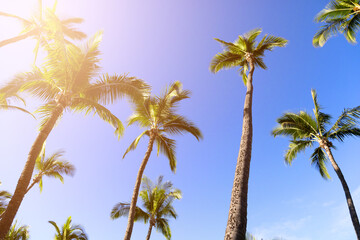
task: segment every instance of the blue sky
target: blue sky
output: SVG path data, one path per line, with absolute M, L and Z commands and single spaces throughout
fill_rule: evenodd
M 170 83 L 176 80 L 182 81 L 185 89 L 192 90 L 192 97 L 181 104 L 180 112 L 197 124 L 204 134 L 204 141 L 198 142 L 190 135 L 176 137 L 178 166 L 176 174 L 171 173 L 167 158 L 153 154 L 144 174 L 154 180 L 161 174 L 183 192 L 183 199 L 175 203 L 179 218 L 170 222 L 173 239 L 222 239 L 224 235 L 237 155 L 241 136 L 242 112 L 245 88 L 236 70 L 222 71 L 215 75 L 208 70 L 211 58 L 222 49 L 213 37 L 229 41 L 254 28 L 260 27 L 267 33 L 283 37 L 289 40 L 288 46 L 267 53 L 265 59 L 268 70 L 255 69 L 253 113 L 254 136 L 248 200 L 248 230 L 260 239 L 284 238 L 288 240 L 335 239 L 351 240 L 355 237 L 340 183 L 329 164 L 330 180 L 325 182 L 311 165 L 309 159 L 310 151 L 300 154 L 291 167 L 284 164 L 283 156 L 289 140 L 283 138 L 273 138 L 270 133 L 280 115 L 287 111 L 312 110 L 311 88 L 316 89 L 324 111 L 336 117 L 346 107 L 353 107 L 359 104 L 358 62 L 359 46 L 348 44 L 343 36 L 330 39 L 323 48 L 315 49 L 310 42 L 319 26 L 312 19 L 327 4 L 329 0 L 305 1 L 276 0 L 232 1 L 197 0 L 170 1 L 160 0 L 149 1 L 133 0 L 108 1 L 82 0 L 59 0 L 58 15 L 65 17 L 82 17 L 86 21 L 79 27 L 90 36 L 102 29 L 105 33 L 100 48 L 102 52 L 102 72 L 127 74 L 143 79 L 153 86 L 153 93 L 157 94 Z M 19 222 L 30 226 L 31 239 L 42 240 L 51 239 L 55 231 L 48 220 L 63 224 L 68 216 L 72 216 L 73 222 L 83 225 L 91 239 L 121 239 L 124 235 L 127 219 L 110 220 L 110 210 L 117 202 L 130 200 L 138 168 L 146 150 L 147 140 L 143 140 L 136 151 L 121 159 L 124 151 L 141 130 L 136 127 L 129 127 L 119 142 L 114 135 L 111 127 L 96 117 L 67 113 L 47 140 L 47 154 L 62 149 L 66 151 L 65 158 L 73 163 L 77 170 L 75 177 L 65 177 L 65 185 L 53 179 L 45 179 L 42 194 L 35 188 L 25 198 L 17 216 Z M 20 112 L 2 111 L 0 115 L 1 122 L 0 171 L 1 189 L 13 191 L 26 159 L 27 154 L 36 136 L 38 122 Z M 29 39 L 0 49 L 1 73 L 0 84 L 5 83 L 16 73 L 30 70 L 33 58 L 32 53 L 35 41 Z M 338 148 L 334 153 L 352 192 L 358 210 L 360 205 L 359 140 L 349 138 L 344 144 L 334 143 Z M 2 11 L 30 17 L 37 1 L 14 0 L 2 5 Z M 13 21 L 0 18 L 0 39 L 4 39 L 18 33 L 22 28 Z M 131 113 L 129 104 L 124 100 L 108 107 L 124 122 Z M 136 222 L 132 239 L 145 239 L 148 226 Z M 28 98 L 28 108 L 34 110 L 39 102 Z M 166 239 L 154 231 L 151 239 Z M 53 1 L 47 0 L 43 5 L 50 6 Z

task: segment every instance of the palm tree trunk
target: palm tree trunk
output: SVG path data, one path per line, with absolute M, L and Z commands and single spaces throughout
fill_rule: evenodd
M 341 183 L 344 190 L 347 203 L 352 221 L 357 237 L 358 240 L 360 240 L 360 226 L 358 218 L 356 211 L 350 192 L 349 188 L 343 175 L 333 156 L 330 148 L 326 145 L 324 147 L 326 152 L 335 171 Z
M 147 240 L 149 240 L 151 235 L 153 225 L 151 223 L 148 230 L 148 233 L 146 239 Z
M 6 45 L 20 41 L 27 38 L 35 35 L 38 31 L 37 29 L 33 29 L 33 30 L 28 32 L 12 38 L 1 41 L 0 42 L 0 47 L 2 47 Z
M 134 221 L 136 206 L 138 196 L 142 178 L 143 174 L 144 171 L 152 151 L 154 140 L 155 142 L 155 136 L 150 130 L 150 137 L 147 150 L 138 172 L 136 181 L 131 202 L 129 212 L 128 223 L 124 238 L 124 240 L 130 240 L 132 232 Z
M 4 212 L 0 221 L 0 239 L 3 240 L 9 230 L 15 216 L 26 193 L 32 176 L 36 159 L 40 153 L 43 145 L 49 134 L 53 128 L 56 122 L 62 114 L 64 108 L 62 104 L 59 103 L 54 110 L 51 115 L 49 119 L 39 133 L 29 152 L 27 161 L 19 179 L 13 196 L 11 199 L 5 212 Z
M 254 64 L 250 59 L 249 63 L 250 67 L 247 83 L 247 90 L 245 98 L 243 116 L 243 121 L 241 141 L 240 146 L 235 173 L 232 191 L 229 213 L 225 235 L 225 240 L 245 240 L 247 223 L 247 205 L 248 183 L 250 169 L 250 165 L 252 144 L 252 105 L 253 89 L 252 80 L 253 80 Z

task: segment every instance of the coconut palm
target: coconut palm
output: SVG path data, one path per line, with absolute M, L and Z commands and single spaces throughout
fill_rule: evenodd
M 54 239 L 55 240 L 87 240 L 88 238 L 83 227 L 79 225 L 71 225 L 71 215 L 67 220 L 65 224 L 61 227 L 61 231 L 58 225 L 53 221 L 49 221 L 49 223 L 53 225 L 56 231 L 56 233 Z
M 10 229 L 10 230 L 7 234 L 5 238 L 7 240 L 27 240 L 30 238 L 29 233 L 28 227 L 29 229 L 29 227 L 25 225 L 21 226 L 17 226 L 17 222 L 15 220 L 15 222 Z
M 335 148 L 332 141 L 336 140 L 343 142 L 346 136 L 360 137 L 360 128 L 355 127 L 360 114 L 360 106 L 350 109 L 343 110 L 343 112 L 332 126 L 330 126 L 330 122 L 331 116 L 322 112 L 317 100 L 317 96 L 315 90 L 311 91 L 314 104 L 314 117 L 303 111 L 298 112 L 300 113 L 286 113 L 276 120 L 279 125 L 272 131 L 272 135 L 275 136 L 282 135 L 291 137 L 289 147 L 285 155 L 285 159 L 286 163 L 291 164 L 299 152 L 303 151 L 308 148 L 313 147 L 315 143 L 319 144 L 311 156 L 311 162 L 319 171 L 322 177 L 326 179 L 330 178 L 326 166 L 327 159 L 329 159 L 343 187 L 350 214 L 355 230 L 358 239 L 360 239 L 360 227 L 359 222 L 349 188 L 340 168 L 333 156 L 332 151 Z
M 23 24 L 24 28 L 21 33 L 17 36 L 4 40 L 0 41 L 0 47 L 23 40 L 27 38 L 35 38 L 37 41 L 35 49 L 35 62 L 37 56 L 38 50 L 40 45 L 46 45 L 48 41 L 50 41 L 55 32 L 61 33 L 64 40 L 69 41 L 69 39 L 74 40 L 80 40 L 85 38 L 86 34 L 74 28 L 73 24 L 78 24 L 83 22 L 83 19 L 79 18 L 69 18 L 61 20 L 57 17 L 55 13 L 57 4 L 57 0 L 55 0 L 53 7 L 43 11 L 42 0 L 38 0 L 38 10 L 36 14 L 30 19 L 26 19 L 16 15 L 3 12 L 0 12 L 0 16 L 8 17 L 13 18 L 19 20 Z
M 159 231 L 169 240 L 171 239 L 171 232 L 168 221 L 168 218 L 171 217 L 176 219 L 177 214 L 172 204 L 175 199 L 181 199 L 181 191 L 172 187 L 173 185 L 170 181 L 163 183 L 163 176 L 159 177 L 155 185 L 151 180 L 144 176 L 142 180 L 142 191 L 140 191 L 140 198 L 142 199 L 143 203 L 144 210 L 139 207 L 136 207 L 134 221 L 143 220 L 145 224 L 149 221 L 149 228 L 146 240 L 149 240 L 151 235 L 152 229 L 154 226 Z M 130 205 L 129 203 L 124 203 L 120 202 L 114 206 L 111 212 L 111 218 L 116 219 L 120 217 L 129 215 Z
M 250 167 L 252 142 L 252 108 L 253 86 L 253 74 L 256 66 L 265 69 L 267 68 L 263 60 L 264 55 L 267 50 L 271 51 L 274 47 L 284 47 L 288 41 L 280 37 L 265 35 L 257 44 L 256 39 L 262 31 L 261 29 L 254 29 L 240 37 L 233 43 L 223 41 L 219 39 L 214 39 L 223 45 L 224 51 L 215 55 L 210 64 L 210 72 L 217 73 L 220 69 L 236 68 L 238 67 L 245 85 L 247 89 L 245 97 L 243 117 L 243 123 L 241 140 L 239 153 L 238 155 L 234 181 L 232 191 L 229 214 L 225 235 L 225 240 L 245 239 L 246 235 L 247 215 L 247 203 L 248 183 Z
M 56 152 L 46 159 L 45 154 L 45 148 L 43 148 L 42 153 L 38 157 L 35 164 L 35 168 L 37 172 L 34 176 L 32 182 L 28 188 L 27 193 L 35 184 L 39 184 L 40 192 L 42 191 L 43 187 L 43 176 L 52 177 L 59 179 L 62 183 L 64 182 L 63 175 L 64 174 L 68 175 L 73 176 L 75 172 L 75 167 L 70 163 L 62 159 L 64 152 L 60 151 Z
M 98 49 L 102 34 L 98 33 L 82 48 L 63 41 L 61 37 L 54 36 L 54 41 L 47 45 L 47 49 L 48 53 L 47 60 L 42 69 L 35 67 L 34 71 L 24 74 L 19 75 L 12 81 L 0 89 L 0 93 L 5 92 L 24 91 L 45 101 L 45 104 L 41 106 L 38 110 L 42 117 L 42 120 L 39 133 L 29 152 L 27 161 L 20 177 L 13 196 L 3 217 L 0 222 L 0 239 L 2 239 L 8 231 L 23 198 L 28 188 L 32 175 L 36 160 L 39 155 L 43 145 L 51 131 L 65 110 L 70 111 L 90 113 L 94 112 L 102 119 L 112 125 L 116 128 L 115 133 L 120 137 L 123 132 L 123 126 L 120 120 L 102 105 L 111 102 L 125 95 L 129 96 L 134 99 L 142 100 L 144 91 L 148 91 L 149 86 L 142 81 L 133 77 L 114 75 L 115 76 L 104 75 L 94 82 L 93 79 L 98 76 L 99 66 L 98 67 L 100 53 Z
M 324 23 L 319 30 L 315 35 L 313 39 L 313 45 L 316 47 L 322 47 L 330 37 L 339 33 L 343 33 L 346 39 L 351 43 L 356 43 L 356 35 L 360 28 L 360 4 L 359 0 L 336 0 L 332 1 L 316 16 L 315 21 Z
M 156 143 L 157 147 L 157 153 L 161 152 L 168 158 L 171 170 L 174 172 L 176 171 L 175 140 L 169 138 L 168 134 L 172 135 L 177 134 L 183 134 L 187 132 L 193 135 L 198 141 L 203 137 L 199 129 L 190 121 L 175 112 L 177 106 L 180 101 L 189 97 L 190 92 L 186 90 L 182 90 L 182 82 L 176 81 L 167 89 L 161 97 L 155 97 L 149 96 L 145 98 L 144 102 L 135 105 L 134 113 L 128 120 L 128 125 L 137 124 L 146 129 L 134 140 L 126 151 L 123 157 L 130 151 L 136 148 L 141 138 L 145 136 L 149 137 L 148 147 L 138 172 L 129 211 L 128 223 L 124 239 L 129 240 L 131 236 L 136 209 L 136 205 L 143 173 L 153 149 L 153 144 Z

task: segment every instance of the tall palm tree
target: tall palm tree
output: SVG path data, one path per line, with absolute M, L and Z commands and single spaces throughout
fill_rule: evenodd
M 18 20 L 23 24 L 24 28 L 21 33 L 17 36 L 7 39 L 0 41 L 0 47 L 23 40 L 27 38 L 35 38 L 37 41 L 35 48 L 35 57 L 34 62 L 36 61 L 38 50 L 40 45 L 46 45 L 48 41 L 51 41 L 51 38 L 55 31 L 60 31 L 66 41 L 73 40 L 80 40 L 85 38 L 86 34 L 74 28 L 73 24 L 78 24 L 83 22 L 83 19 L 79 18 L 69 18 L 61 20 L 57 17 L 55 13 L 57 4 L 57 0 L 55 0 L 52 8 L 47 9 L 44 11 L 42 4 L 42 0 L 38 0 L 38 10 L 36 14 L 30 19 L 26 19 L 16 15 L 4 12 L 0 12 L 0 16 L 9 17 Z
M 314 104 L 314 117 L 303 111 L 296 113 L 286 113 L 276 120 L 279 125 L 272 131 L 272 135 L 275 136 L 282 135 L 291 137 L 289 147 L 285 155 L 285 161 L 290 165 L 299 152 L 304 151 L 306 148 L 313 147 L 315 143 L 319 144 L 311 156 L 311 162 L 319 171 L 322 177 L 326 179 L 330 178 L 326 166 L 327 157 L 329 159 L 343 187 L 350 214 L 358 240 L 360 239 L 360 226 L 359 222 L 349 188 L 340 168 L 332 155 L 332 150 L 334 147 L 332 141 L 337 140 L 343 142 L 346 137 L 351 136 L 360 137 L 360 128 L 355 127 L 360 114 L 360 106 L 350 109 L 345 109 L 333 125 L 329 127 L 331 116 L 322 112 L 317 100 L 317 96 L 315 90 L 311 91 Z
M 89 238 L 88 237 L 83 227 L 79 225 L 71 225 L 71 215 L 67 220 L 65 224 L 61 227 L 61 231 L 58 225 L 53 221 L 49 221 L 49 223 L 53 225 L 56 231 L 56 233 L 54 239 L 55 240 L 86 240 Z
M 253 74 L 256 66 L 265 69 L 267 68 L 263 60 L 264 54 L 267 50 L 271 51 L 274 47 L 284 47 L 288 41 L 280 37 L 265 35 L 257 44 L 256 39 L 262 31 L 261 29 L 255 29 L 250 31 L 242 36 L 240 35 L 234 43 L 226 42 L 219 39 L 214 39 L 223 45 L 224 51 L 215 55 L 212 60 L 210 66 L 210 71 L 216 73 L 222 69 L 235 68 L 239 67 L 239 70 L 247 90 L 246 91 L 244 106 L 242 133 L 239 153 L 238 155 L 232 191 L 229 214 L 227 224 L 225 235 L 225 240 L 243 240 L 246 236 L 247 214 L 247 205 L 248 183 L 250 167 L 252 143 L 252 134 L 253 130 L 252 123 L 252 109 L 253 87 Z
M 75 172 L 75 167 L 70 163 L 62 159 L 63 153 L 65 152 L 60 151 L 56 152 L 46 159 L 45 154 L 45 148 L 43 148 L 42 153 L 37 157 L 35 165 L 35 169 L 37 170 L 37 174 L 34 175 L 32 182 L 28 188 L 26 192 L 28 192 L 35 184 L 39 184 L 40 192 L 42 191 L 43 187 L 43 176 L 52 177 L 59 179 L 62 183 L 64 182 L 63 175 L 64 174 L 68 175 L 73 176 Z
M 142 191 L 140 191 L 140 198 L 142 199 L 143 203 L 144 210 L 139 207 L 136 207 L 134 221 L 143 220 L 145 224 L 149 221 L 149 228 L 146 240 L 150 239 L 152 228 L 155 227 L 169 240 L 171 239 L 171 232 L 167 217 L 177 218 L 177 214 L 172 204 L 175 199 L 181 199 L 181 191 L 178 189 L 174 189 L 172 184 L 170 181 L 163 183 L 163 176 L 159 177 L 155 185 L 151 180 L 144 176 L 142 180 Z M 124 203 L 120 202 L 114 206 L 111 212 L 111 218 L 116 219 L 120 217 L 129 215 L 130 205 L 129 203 Z
M 7 234 L 5 238 L 7 240 L 28 240 L 30 237 L 28 227 L 29 229 L 29 227 L 25 225 L 21 226 L 17 226 L 17 222 L 15 220 L 15 222 L 10 229 L 10 230 Z
M 172 135 L 177 134 L 182 134 L 187 132 L 191 134 L 199 141 L 202 137 L 201 131 L 190 121 L 175 112 L 179 102 L 184 99 L 189 98 L 190 91 L 182 90 L 182 85 L 180 81 L 176 81 L 167 89 L 161 97 L 154 97 L 150 96 L 146 97 L 144 101 L 135 105 L 134 113 L 128 120 L 128 125 L 137 124 L 146 129 L 134 140 L 126 151 L 123 157 L 130 151 L 136 148 L 141 138 L 145 136 L 149 137 L 148 147 L 139 169 L 136 180 L 129 211 L 128 223 L 124 239 L 126 240 L 130 240 L 132 232 L 136 209 L 136 205 L 143 173 L 147 164 L 153 148 L 153 144 L 157 143 L 157 153 L 161 152 L 168 158 L 171 170 L 175 173 L 176 167 L 175 145 L 176 141 L 168 137 L 168 134 Z
M 28 188 L 32 175 L 36 160 L 39 155 L 43 145 L 51 131 L 65 110 L 69 110 L 88 113 L 93 112 L 97 114 L 100 118 L 114 126 L 116 129 L 115 133 L 120 137 L 123 132 L 123 126 L 120 120 L 102 105 L 126 95 L 134 99 L 142 100 L 144 92 L 148 91 L 149 86 L 142 81 L 133 77 L 114 75 L 115 76 L 104 75 L 94 82 L 93 79 L 97 76 L 99 69 L 99 52 L 98 48 L 102 34 L 98 33 L 82 48 L 76 46 L 64 41 L 60 33 L 60 37 L 54 36 L 54 39 L 47 47 L 48 54 L 47 61 L 42 69 L 35 67 L 35 71 L 28 73 L 19 75 L 12 81 L 0 89 L 0 93 L 5 92 L 24 91 L 45 101 L 44 105 L 40 107 L 38 111 L 42 117 L 42 121 L 39 133 L 29 152 L 27 161 L 20 177 L 13 196 L 0 222 L 0 239 L 4 238 L 5 234 L 9 229 L 24 196 Z
M 360 28 L 360 0 L 333 0 L 316 16 L 315 21 L 324 23 L 319 30 L 315 35 L 313 39 L 313 45 L 316 47 L 322 47 L 330 37 L 339 33 L 343 33 L 348 42 L 352 43 L 356 43 L 356 35 Z

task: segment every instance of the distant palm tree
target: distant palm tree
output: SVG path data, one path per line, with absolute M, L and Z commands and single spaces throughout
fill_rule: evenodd
M 343 142 L 344 138 L 349 136 L 360 137 L 360 128 L 356 127 L 357 120 L 360 116 L 360 106 L 350 109 L 345 109 L 340 116 L 332 126 L 329 127 L 331 116 L 322 112 L 317 100 L 317 96 L 315 90 L 311 91 L 315 108 L 314 109 L 314 117 L 303 111 L 296 113 L 286 113 L 276 120 L 279 124 L 272 132 L 273 137 L 274 136 L 282 135 L 291 137 L 289 148 L 285 155 L 285 161 L 290 165 L 299 152 L 304 151 L 306 148 L 313 147 L 315 142 L 319 144 L 311 156 L 311 162 L 319 171 L 322 177 L 326 179 L 330 178 L 326 166 L 327 156 L 331 163 L 343 187 L 350 214 L 355 230 L 358 239 L 360 239 L 360 226 L 353 201 L 348 186 L 342 173 L 332 154 L 331 148 L 334 148 L 332 141 L 337 140 Z
M 265 35 L 257 44 L 256 39 L 262 31 L 261 29 L 254 29 L 244 35 L 239 37 L 234 43 L 226 42 L 219 39 L 214 39 L 223 45 L 224 51 L 215 55 L 211 61 L 210 66 L 210 71 L 216 74 L 219 70 L 239 67 L 240 73 L 247 89 L 245 97 L 243 117 L 243 123 L 241 140 L 232 191 L 228 220 L 225 235 L 225 240 L 242 240 L 246 238 L 247 216 L 247 205 L 248 183 L 250 167 L 252 143 L 252 134 L 253 130 L 252 121 L 253 75 L 256 66 L 265 69 L 267 68 L 263 60 L 264 54 L 267 50 L 271 51 L 274 47 L 284 47 L 288 41 L 280 37 Z
M 65 41 L 69 41 L 66 39 L 79 40 L 86 38 L 86 34 L 74 28 L 72 24 L 78 24 L 84 21 L 80 18 L 69 18 L 62 20 L 58 19 L 55 13 L 57 2 L 57 0 L 55 2 L 52 9 L 43 10 L 42 0 L 38 0 L 38 10 L 35 16 L 30 19 L 26 19 L 13 14 L 6 13 L 4 12 L 0 12 L 0 16 L 8 17 L 13 18 L 19 20 L 23 24 L 24 28 L 21 34 L 12 38 L 0 41 L 0 47 L 26 39 L 32 37 L 38 40 L 35 49 L 35 62 L 37 56 L 38 50 L 40 45 L 46 45 L 50 41 L 54 34 L 62 33 L 61 34 Z
M 330 37 L 339 33 L 343 33 L 347 40 L 351 43 L 356 43 L 356 35 L 360 28 L 360 4 L 359 0 L 334 0 L 329 3 L 316 17 L 315 21 L 325 23 L 321 28 L 315 35 L 313 39 L 313 45 L 316 47 L 322 47 Z
M 67 220 L 65 224 L 64 224 L 60 230 L 59 226 L 53 221 L 49 221 L 49 223 L 53 225 L 56 231 L 56 233 L 54 239 L 55 240 L 86 240 L 89 238 L 88 237 L 83 227 L 79 225 L 71 225 L 71 215 Z
M 57 152 L 51 155 L 50 157 L 46 158 L 45 155 L 45 148 L 43 148 L 43 150 L 36 160 L 35 169 L 36 169 L 38 173 L 34 175 L 33 180 L 29 187 L 28 186 L 27 193 L 35 184 L 39 183 L 40 192 L 42 191 L 43 187 L 43 182 L 42 177 L 44 176 L 57 178 L 63 183 L 64 180 L 62 174 L 73 176 L 75 172 L 75 167 L 70 163 L 66 161 L 61 159 L 63 155 L 64 152 L 60 151 Z
M 126 151 L 123 157 L 130 151 L 135 149 L 143 136 L 148 136 L 149 138 L 148 147 L 138 172 L 132 198 L 129 211 L 128 223 L 124 239 L 126 240 L 130 240 L 132 232 L 136 209 L 136 205 L 140 187 L 142 176 L 150 156 L 153 149 L 153 144 L 157 143 L 157 153 L 161 152 L 168 158 L 171 170 L 175 172 L 176 168 L 175 141 L 167 136 L 168 135 L 182 134 L 187 132 L 193 135 L 199 141 L 202 137 L 201 131 L 191 122 L 184 117 L 175 112 L 179 102 L 184 99 L 189 98 L 190 91 L 182 90 L 182 85 L 180 81 L 176 81 L 168 88 L 162 96 L 158 97 L 149 96 L 145 98 L 144 102 L 136 104 L 135 112 L 128 120 L 128 125 L 137 124 L 146 129 L 134 140 Z
M 149 221 L 150 224 L 146 240 L 150 239 L 152 228 L 155 227 L 169 240 L 171 239 L 171 232 L 167 217 L 168 218 L 171 217 L 176 219 L 177 215 L 175 210 L 172 204 L 175 199 L 181 199 L 181 191 L 172 187 L 172 183 L 168 181 L 162 184 L 163 176 L 159 177 L 155 185 L 151 180 L 144 176 L 142 180 L 142 191 L 140 192 L 140 196 L 143 202 L 143 206 L 145 210 L 141 209 L 140 207 L 136 207 L 134 221 L 143 220 L 145 224 Z M 111 212 L 111 218 L 116 219 L 120 217 L 129 215 L 130 205 L 129 203 L 124 203 L 120 202 L 114 206 Z
M 29 227 L 25 225 L 21 226 L 17 226 L 17 222 L 15 220 L 15 222 L 10 229 L 10 230 L 7 234 L 5 238 L 5 240 L 27 240 L 30 238 L 29 233 L 28 227 L 29 229 Z
M 35 67 L 35 71 L 28 73 L 19 75 L 12 81 L 0 89 L 0 94 L 8 92 L 24 91 L 45 101 L 45 104 L 37 110 L 42 116 L 42 121 L 39 133 L 29 152 L 27 161 L 20 177 L 13 196 L 0 222 L 0 239 L 2 239 L 8 231 L 29 186 L 36 160 L 39 155 L 43 145 L 54 126 L 59 121 L 65 110 L 70 110 L 87 114 L 94 111 L 100 118 L 109 123 L 116 128 L 115 133 L 120 137 L 123 132 L 123 126 L 120 120 L 108 109 L 102 105 L 124 96 L 129 96 L 133 99 L 140 101 L 143 99 L 143 93 L 149 90 L 149 86 L 142 81 L 133 77 L 121 76 L 116 75 L 110 76 L 106 74 L 101 77 L 94 83 L 92 79 L 98 76 L 99 66 L 99 52 L 98 47 L 102 37 L 102 33 L 98 33 L 86 44 L 84 48 L 80 48 L 70 43 L 65 42 L 55 37 L 54 41 L 47 45 L 47 49 L 48 53 L 47 60 L 42 70 Z

